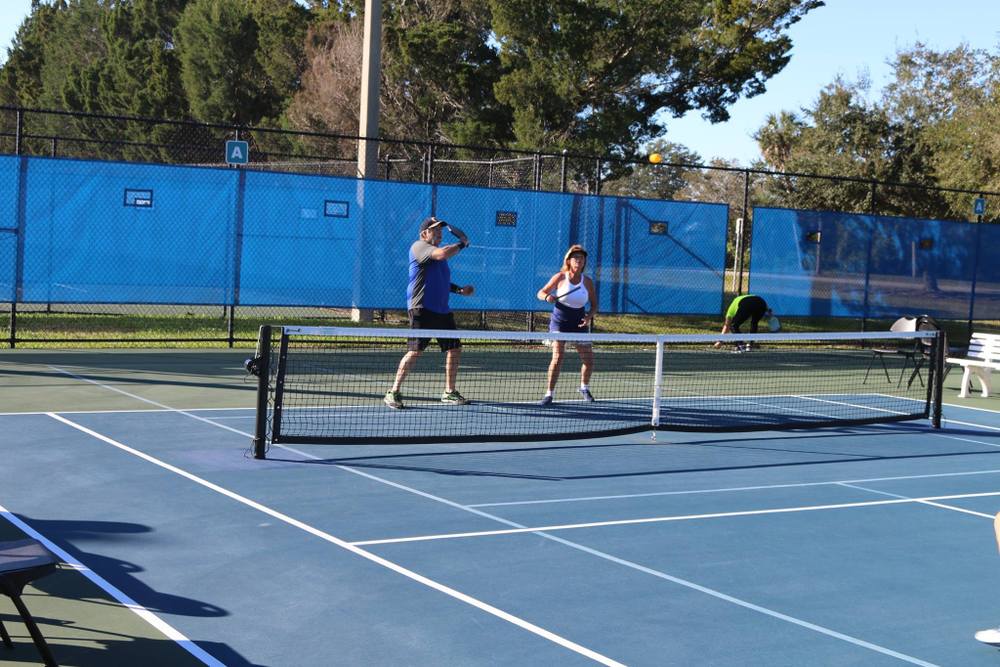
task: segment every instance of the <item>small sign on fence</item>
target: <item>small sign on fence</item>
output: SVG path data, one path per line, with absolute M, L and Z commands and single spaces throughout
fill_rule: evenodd
M 226 143 L 226 164 L 247 164 L 249 156 L 248 141 L 228 140 Z
M 980 197 L 974 200 L 974 214 L 978 216 L 979 215 L 984 215 L 986 210 L 986 202 L 985 198 Z

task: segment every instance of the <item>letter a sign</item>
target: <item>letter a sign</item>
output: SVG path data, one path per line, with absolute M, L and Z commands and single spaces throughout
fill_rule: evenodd
M 247 164 L 249 156 L 248 141 L 230 140 L 226 142 L 226 164 Z

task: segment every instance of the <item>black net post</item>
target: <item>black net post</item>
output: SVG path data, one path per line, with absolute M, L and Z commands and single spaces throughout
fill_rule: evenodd
M 931 420 L 933 428 L 941 428 L 943 383 L 945 364 L 945 358 L 948 352 L 946 332 L 938 330 L 935 340 L 935 350 L 936 354 L 933 360 L 933 376 L 928 383 L 932 390 L 931 410 L 932 408 Z
M 254 459 L 266 459 L 268 408 L 270 370 L 269 366 L 270 358 L 271 327 L 263 324 L 260 328 L 255 360 L 257 364 L 257 396 L 255 429 L 253 441 L 253 447 Z
M 287 332 L 283 329 L 280 339 L 278 357 L 275 378 L 273 412 L 273 417 L 271 425 L 271 442 L 280 442 L 281 436 L 282 412 L 284 408 L 284 394 L 285 382 L 288 365 L 288 355 L 289 337 Z

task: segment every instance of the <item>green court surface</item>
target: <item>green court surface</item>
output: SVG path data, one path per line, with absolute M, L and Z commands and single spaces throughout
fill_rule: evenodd
M 0 412 L 76 411 L 156 408 L 159 402 L 176 407 L 252 407 L 255 386 L 247 377 L 242 364 L 253 350 L 76 350 L 38 351 L 0 350 Z M 105 385 L 103 390 L 94 383 Z

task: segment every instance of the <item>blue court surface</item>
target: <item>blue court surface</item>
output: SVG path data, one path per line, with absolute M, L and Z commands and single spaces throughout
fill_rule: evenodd
M 945 406 L 945 427 L 934 431 L 928 422 L 738 434 L 645 433 L 574 441 L 416 445 L 273 445 L 264 461 L 249 455 L 254 396 L 230 366 L 220 383 L 234 392 L 214 408 L 199 386 L 169 394 L 178 378 L 52 366 L 29 368 L 7 354 L 7 381 L 28 383 L 34 371 L 56 385 L 34 410 L 10 397 L 1 418 L 0 506 L 8 527 L 43 540 L 105 592 L 110 607 L 122 603 L 179 651 L 168 658 L 143 657 L 143 664 L 215 664 L 269 666 L 340 665 L 996 665 L 1000 651 L 972 640 L 974 631 L 1000 624 L 1000 562 L 991 525 L 1000 497 L 1000 416 L 987 401 Z M 0 615 L 14 634 L 24 634 L 5 598 L 0 598 Z M 44 633 L 59 632 L 59 618 L 39 618 Z M 36 664 L 29 645 L 12 664 Z M 56 658 L 73 647 L 54 642 Z M 26 602 L 45 606 L 40 594 Z

